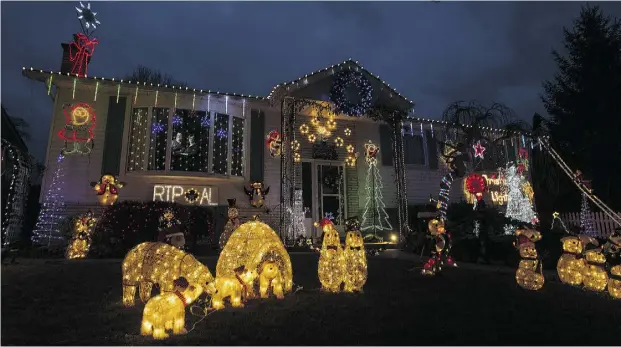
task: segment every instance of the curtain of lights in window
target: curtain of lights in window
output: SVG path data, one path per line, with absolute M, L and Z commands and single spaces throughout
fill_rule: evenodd
M 243 176 L 243 151 L 244 133 L 243 135 L 244 127 L 244 119 L 236 117 L 233 117 L 232 132 L 232 142 L 231 146 L 232 150 L 231 157 L 231 175 L 238 176 Z
M 165 170 L 166 156 L 167 133 L 168 128 L 169 110 L 168 108 L 153 108 L 152 113 L 151 131 L 150 142 L 148 168 L 150 170 Z
M 227 174 L 228 144 L 229 116 L 222 114 L 215 114 L 214 125 L 213 156 L 212 160 L 213 168 L 213 173 L 220 174 Z
M 134 108 L 131 121 L 131 125 L 129 141 L 129 152 L 127 160 L 127 171 L 141 171 L 145 170 L 145 161 L 148 137 L 148 108 Z
M 205 111 L 194 111 L 181 109 L 177 109 L 174 114 L 172 120 L 172 128 L 173 134 L 170 147 L 171 149 L 171 171 L 180 171 L 197 172 L 206 171 L 208 159 L 209 141 L 209 118 Z

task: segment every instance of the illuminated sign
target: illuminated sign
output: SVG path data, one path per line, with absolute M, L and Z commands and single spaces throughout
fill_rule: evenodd
M 496 174 L 490 175 L 491 176 L 484 174 L 480 175 L 483 176 L 487 182 L 488 189 L 492 202 L 497 205 L 504 205 L 507 201 L 508 197 L 507 192 L 507 183 L 505 177 Z
M 209 186 L 193 186 L 171 185 L 157 184 L 153 186 L 153 194 L 152 201 L 163 201 L 174 202 L 184 204 L 193 204 L 189 201 L 194 201 L 194 204 L 206 206 L 214 206 L 218 205 L 217 201 L 217 188 Z M 188 200 L 186 196 L 188 192 L 194 193 L 198 194 L 194 199 Z

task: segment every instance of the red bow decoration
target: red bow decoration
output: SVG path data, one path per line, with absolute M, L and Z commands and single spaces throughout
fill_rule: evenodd
M 466 187 L 469 193 L 475 195 L 478 201 L 482 199 L 482 194 L 487 188 L 487 183 L 485 179 L 481 176 L 477 174 L 472 174 L 466 178 Z
M 95 46 L 98 44 L 98 40 L 94 38 L 92 40 L 82 33 L 78 33 L 74 35 L 75 39 L 69 46 L 70 60 L 73 64 L 71 73 L 81 77 L 87 76 L 87 71 L 88 65 L 90 58 L 93 54 Z

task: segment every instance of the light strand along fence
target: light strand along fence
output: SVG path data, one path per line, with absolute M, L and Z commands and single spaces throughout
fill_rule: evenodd
M 591 217 L 593 221 L 595 231 L 597 232 L 596 236 L 600 238 L 606 238 L 614 232 L 615 228 L 618 227 L 613 220 L 608 217 L 605 213 L 601 212 L 591 212 Z M 580 226 L 580 212 L 572 212 L 570 213 L 562 213 L 560 217 L 569 229 L 570 226 Z

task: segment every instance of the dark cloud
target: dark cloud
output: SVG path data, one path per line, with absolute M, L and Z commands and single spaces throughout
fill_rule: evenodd
M 550 53 L 552 47 L 561 48 L 562 26 L 571 26 L 582 4 L 573 2 L 361 2 L 92 2 L 102 24 L 97 33 L 100 42 L 89 70 L 91 75 L 123 77 L 139 64 L 157 68 L 194 87 L 251 94 L 267 95 L 273 86 L 352 57 L 417 103 L 417 113 L 423 117 L 438 118 L 447 104 L 456 100 L 478 99 L 484 102 L 499 101 L 513 108 L 520 117 L 528 120 L 534 111 L 543 111 L 538 95 L 543 80 L 551 76 L 555 69 Z M 68 40 L 79 28 L 72 2 L 1 2 L 2 100 L 12 115 L 26 118 L 31 124 L 32 140 L 28 143 L 36 157 L 43 159 L 49 135 L 49 123 L 52 105 L 43 85 L 23 78 L 20 70 L 23 65 L 52 70 L 59 69 L 61 57 L 60 43 Z M 602 7 L 608 15 L 621 16 L 621 3 L 602 3 Z

